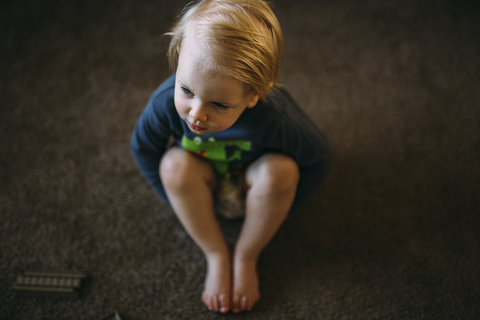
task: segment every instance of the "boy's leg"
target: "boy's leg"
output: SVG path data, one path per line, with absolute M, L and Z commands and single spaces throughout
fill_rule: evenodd
M 209 163 L 190 154 L 179 148 L 172 148 L 162 158 L 160 166 L 160 176 L 173 209 L 186 231 L 203 252 L 207 260 L 208 268 L 202 299 L 209 309 L 222 312 L 230 311 L 231 304 L 231 264 L 230 251 L 217 219 L 214 214 L 213 193 L 216 183 L 215 173 Z
M 258 286 L 257 263 L 260 253 L 275 234 L 287 216 L 294 199 L 299 178 L 299 170 L 295 161 L 287 156 L 280 154 L 268 154 L 263 156 L 249 166 L 246 173 L 246 180 L 248 188 L 246 202 L 246 214 L 243 226 L 235 247 L 233 259 L 233 281 L 232 312 L 251 310 L 260 297 Z

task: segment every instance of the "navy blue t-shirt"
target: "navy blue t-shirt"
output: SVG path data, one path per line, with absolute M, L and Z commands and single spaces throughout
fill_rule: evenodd
M 135 159 L 142 173 L 162 199 L 170 204 L 159 176 L 159 165 L 168 143 L 170 136 L 174 137 L 178 145 L 197 154 L 209 159 L 218 173 L 223 174 L 237 170 L 242 170 L 262 155 L 269 152 L 280 152 L 293 158 L 299 166 L 300 178 L 295 199 L 291 211 L 292 212 L 312 194 L 325 178 L 331 164 L 331 153 L 326 139 L 322 133 L 283 88 L 274 88 L 266 102 L 259 101 L 255 107 L 246 109 L 231 127 L 223 131 L 200 136 L 190 131 L 187 124 L 178 115 L 174 103 L 175 73 L 155 90 L 137 123 L 131 141 L 131 148 Z

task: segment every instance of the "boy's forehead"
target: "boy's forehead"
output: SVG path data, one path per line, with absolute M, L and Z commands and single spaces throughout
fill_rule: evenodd
M 194 26 L 189 26 L 187 29 L 182 41 L 180 48 L 179 63 L 178 68 L 186 67 L 193 68 L 202 73 L 213 75 L 217 73 L 224 73 L 220 69 L 214 62 L 208 46 L 197 33 Z
M 177 68 L 177 74 L 179 81 L 185 85 L 194 87 L 199 82 L 210 80 L 215 78 L 224 80 L 229 83 L 231 89 L 234 87 L 244 94 L 249 92 L 249 86 L 233 78 L 225 68 L 218 66 L 212 57 L 211 48 L 202 36 L 202 32 L 198 32 L 198 25 L 194 23 L 190 23 L 187 27 L 180 48 L 179 62 Z
M 198 64 L 192 61 L 186 61 L 185 65 L 182 61 L 180 61 L 177 72 L 177 78 L 178 84 L 186 87 L 194 92 L 194 94 L 205 99 L 227 104 L 232 106 L 240 104 L 244 97 L 249 92 L 247 85 L 220 71 L 214 68 L 209 64 L 202 63 Z
M 206 39 L 197 30 L 197 25 L 191 22 L 187 27 L 185 33 L 182 38 L 182 41 L 180 47 L 180 55 L 183 51 L 187 51 L 189 55 L 194 54 L 200 57 L 205 57 L 209 51 L 209 47 L 206 42 Z
M 194 73 L 198 77 L 198 80 L 211 78 L 211 77 L 216 75 L 218 72 L 212 64 L 208 60 L 205 55 L 201 54 L 196 50 L 188 50 L 191 48 L 185 47 L 183 52 L 180 56 L 179 61 L 177 68 L 177 73 L 181 74 L 181 78 L 189 78 L 190 74 Z

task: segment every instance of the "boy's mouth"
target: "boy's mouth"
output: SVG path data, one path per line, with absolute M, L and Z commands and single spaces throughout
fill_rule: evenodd
M 188 124 L 191 129 L 195 131 L 202 131 L 206 129 L 206 128 L 201 127 L 193 124 L 187 121 Z

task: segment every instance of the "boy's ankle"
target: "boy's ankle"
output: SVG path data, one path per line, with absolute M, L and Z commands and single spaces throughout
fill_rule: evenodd
M 221 250 L 204 253 L 206 260 L 210 262 L 218 262 L 223 261 L 225 260 L 230 261 L 230 257 L 231 255 L 229 250 L 228 249 L 226 250 Z
M 258 260 L 259 256 L 258 254 L 247 252 L 243 252 L 235 251 L 234 255 L 233 260 L 234 263 L 251 264 L 256 264 Z

